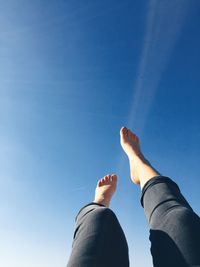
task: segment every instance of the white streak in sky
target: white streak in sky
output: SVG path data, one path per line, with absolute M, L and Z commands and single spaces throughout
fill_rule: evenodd
M 136 124 L 138 129 L 141 132 L 143 128 L 152 104 L 153 103 L 158 86 L 171 55 L 174 47 L 179 37 L 187 15 L 190 5 L 190 0 L 184 0 L 162 1 L 156 0 L 150 0 L 147 12 L 146 30 L 141 58 L 139 65 L 137 78 L 134 86 L 133 97 L 132 95 L 133 100 L 128 121 L 128 127 L 133 128 Z
M 71 190 L 70 189 L 70 194 L 72 192 L 83 191 L 87 189 L 87 186 L 82 186 L 80 187 L 75 188 Z
M 128 128 L 135 130 L 141 137 L 145 124 L 145 123 L 152 105 L 161 79 L 164 71 L 169 61 L 174 47 L 179 37 L 190 7 L 190 0 L 176 0 L 170 1 L 150 0 L 147 8 L 146 25 L 144 40 L 141 57 L 139 64 L 137 77 L 134 85 L 132 99 L 133 99 L 127 124 Z M 117 173 L 123 169 L 124 161 L 121 156 L 117 168 Z

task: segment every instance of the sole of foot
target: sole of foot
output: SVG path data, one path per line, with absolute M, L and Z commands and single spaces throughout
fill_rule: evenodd
M 95 192 L 95 196 L 94 201 L 96 203 L 101 204 L 107 207 L 109 207 L 111 199 L 116 190 L 117 184 L 117 175 L 113 174 L 109 175 L 109 174 L 98 180 Z
M 139 162 L 144 160 L 143 156 L 140 150 L 140 141 L 137 135 L 125 127 L 122 127 L 120 131 L 120 142 L 122 147 L 124 151 L 127 155 L 129 159 L 130 167 L 130 173 L 132 181 L 136 184 L 140 184 L 140 180 L 138 176 L 137 167 L 138 169 L 138 164 Z
M 144 157 L 140 149 L 140 141 L 136 134 L 135 134 L 130 130 L 125 127 L 122 127 L 120 131 L 120 142 L 122 147 L 124 151 L 127 155 L 129 159 L 131 180 L 136 184 L 140 184 L 141 189 L 142 189 L 145 183 L 149 180 L 155 176 L 160 175 L 160 173 L 155 170 L 151 165 L 148 160 Z

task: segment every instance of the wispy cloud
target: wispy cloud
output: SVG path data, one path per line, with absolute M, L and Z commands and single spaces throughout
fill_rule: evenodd
M 155 97 L 157 89 L 163 73 L 171 56 L 174 47 L 179 37 L 190 7 L 190 1 L 188 0 L 178 1 L 180 0 L 168 1 L 150 0 L 147 8 L 146 29 L 141 57 L 139 64 L 137 78 L 134 86 L 133 97 L 132 95 L 133 100 L 128 121 L 128 125 L 130 128 L 134 128 L 134 124 L 137 124 L 139 130 L 142 131 L 150 109 Z
M 137 131 L 140 135 L 143 131 L 150 109 L 154 101 L 158 87 L 164 71 L 169 61 L 174 47 L 180 35 L 190 7 L 190 1 L 188 0 L 178 1 L 180 0 L 168 1 L 150 0 L 146 10 L 147 14 L 146 16 L 145 31 L 142 51 L 138 69 L 137 77 L 133 87 L 132 104 L 131 106 L 127 124 L 131 129 L 135 129 L 135 125 L 137 127 Z M 117 167 L 118 172 L 123 169 L 124 161 L 121 155 Z
M 77 187 L 70 190 L 70 192 L 72 192 L 83 191 L 87 189 L 87 186 L 79 186 L 81 187 Z

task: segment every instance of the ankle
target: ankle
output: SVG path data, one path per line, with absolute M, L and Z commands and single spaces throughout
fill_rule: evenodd
M 142 189 L 145 183 L 154 177 L 158 175 L 160 175 L 151 165 L 149 161 L 141 154 L 141 157 L 136 158 L 134 159 L 130 159 L 131 173 L 131 177 L 134 183 L 139 184 L 141 188 Z
M 142 166 L 140 166 L 139 174 L 140 180 L 140 185 L 141 189 L 143 188 L 146 183 L 154 177 L 160 175 L 160 173 L 155 170 L 148 161 Z
M 93 202 L 97 203 L 98 204 L 106 206 L 104 207 L 109 207 L 110 203 L 110 200 L 106 199 L 102 197 L 100 198 L 95 198 Z

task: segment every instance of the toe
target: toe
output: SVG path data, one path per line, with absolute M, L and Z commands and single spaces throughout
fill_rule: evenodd
M 102 179 L 100 179 L 97 184 L 97 186 L 100 186 L 98 187 L 102 186 Z
M 105 178 L 104 176 L 101 180 L 101 184 L 104 185 L 106 181 L 105 182 Z
M 107 174 L 106 177 L 105 175 L 102 179 L 103 183 L 103 185 L 107 184 L 108 178 Z
M 135 139 L 135 135 L 132 131 L 128 130 L 128 136 L 131 138 Z
M 108 184 L 110 181 L 110 175 L 106 175 L 105 180 L 106 180 L 106 184 Z
M 128 136 L 130 138 L 131 133 L 129 129 L 127 129 L 126 136 Z
M 128 130 L 128 134 L 129 138 L 133 139 L 134 141 L 138 141 L 139 139 L 135 133 L 134 133 L 130 130 Z
M 112 175 L 109 175 L 109 183 L 113 182 L 112 181 Z
M 112 180 L 112 182 L 116 182 L 117 180 L 117 175 L 116 174 L 112 174 L 111 178 Z
M 127 131 L 127 128 L 126 127 L 122 127 L 120 130 L 120 132 L 121 136 L 122 136 L 126 135 Z

